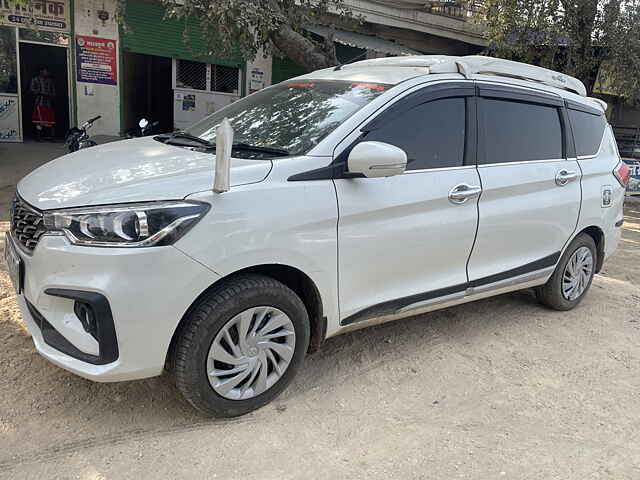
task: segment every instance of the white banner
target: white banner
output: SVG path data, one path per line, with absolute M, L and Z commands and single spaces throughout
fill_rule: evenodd
M 70 32 L 69 7 L 69 0 L 0 0 L 0 24 L 4 25 L 21 26 L 28 28 L 34 27 L 39 29 L 66 32 Z
M 0 94 L 0 142 L 17 142 L 21 141 L 18 97 Z

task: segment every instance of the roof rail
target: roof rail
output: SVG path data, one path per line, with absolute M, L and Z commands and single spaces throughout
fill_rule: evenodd
M 482 56 L 453 57 L 449 62 L 438 63 L 430 67 L 430 73 L 451 73 L 454 63 L 458 72 L 469 78 L 476 74 L 496 75 L 527 80 L 570 91 L 582 96 L 586 96 L 586 88 L 581 81 L 573 77 L 545 68 L 508 60 Z
M 473 75 L 482 74 L 516 78 L 531 81 L 573 92 L 581 96 L 586 96 L 586 88 L 580 80 L 570 76 L 541 67 L 513 61 L 484 56 L 457 56 L 435 55 L 422 55 L 416 56 L 390 57 L 366 60 L 350 64 L 350 66 L 411 67 L 426 67 L 430 73 L 460 73 L 470 79 Z

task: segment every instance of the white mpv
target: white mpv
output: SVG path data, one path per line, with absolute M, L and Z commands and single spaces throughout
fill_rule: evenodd
M 172 370 L 179 390 L 194 407 L 214 416 L 242 415 L 269 402 L 291 382 L 307 353 L 317 350 L 327 338 L 362 327 L 520 289 L 533 288 L 543 305 L 560 310 L 572 309 L 583 299 L 596 273 L 618 244 L 623 220 L 623 198 L 630 171 L 621 160 L 601 101 L 586 96 L 584 85 L 576 79 L 537 67 L 485 57 L 419 56 L 368 60 L 315 72 L 272 86 L 231 104 L 182 132 L 116 142 L 66 155 L 35 170 L 18 184 L 5 253 L 21 310 L 38 351 L 56 365 L 89 379 L 104 382 L 151 377 Z M 227 117 L 234 132 L 230 158 L 218 151 L 218 167 L 228 164 L 229 189 L 213 191 L 217 126 Z

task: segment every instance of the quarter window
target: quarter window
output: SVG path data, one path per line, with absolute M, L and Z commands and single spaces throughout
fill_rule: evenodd
M 563 158 L 563 149 L 562 130 L 559 111 L 556 107 L 513 101 L 482 98 L 480 104 L 480 113 L 479 118 L 484 136 L 484 156 L 480 156 L 479 163 L 486 164 L 553 159 Z
M 576 146 L 576 152 L 578 156 L 589 156 L 597 154 L 601 143 L 605 126 L 604 116 L 598 115 L 572 109 L 568 109 L 572 129 Z
M 393 116 L 376 128 L 365 135 L 364 140 L 385 142 L 396 146 L 404 150 L 408 156 L 407 170 L 429 169 L 462 166 L 464 159 L 465 133 L 465 98 L 457 97 L 440 99 L 418 105 L 398 115 Z

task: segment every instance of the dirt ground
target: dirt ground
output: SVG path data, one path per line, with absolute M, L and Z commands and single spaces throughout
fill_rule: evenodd
M 252 414 L 233 421 L 210 420 L 197 415 L 180 397 L 167 376 L 129 383 L 99 384 L 84 380 L 51 365 L 37 354 L 21 320 L 3 261 L 0 265 L 0 478 L 77 479 L 83 480 L 145 478 L 296 479 L 374 478 L 431 479 L 640 479 L 640 204 L 627 204 L 623 240 L 617 254 L 606 263 L 584 302 L 574 311 L 562 313 L 542 309 L 528 292 L 510 294 L 353 333 L 329 340 L 319 353 L 309 357 L 298 377 L 276 402 Z M 32 145 L 10 147 L 0 145 L 0 231 L 8 230 L 8 205 L 17 179 L 53 155 L 50 146 Z

